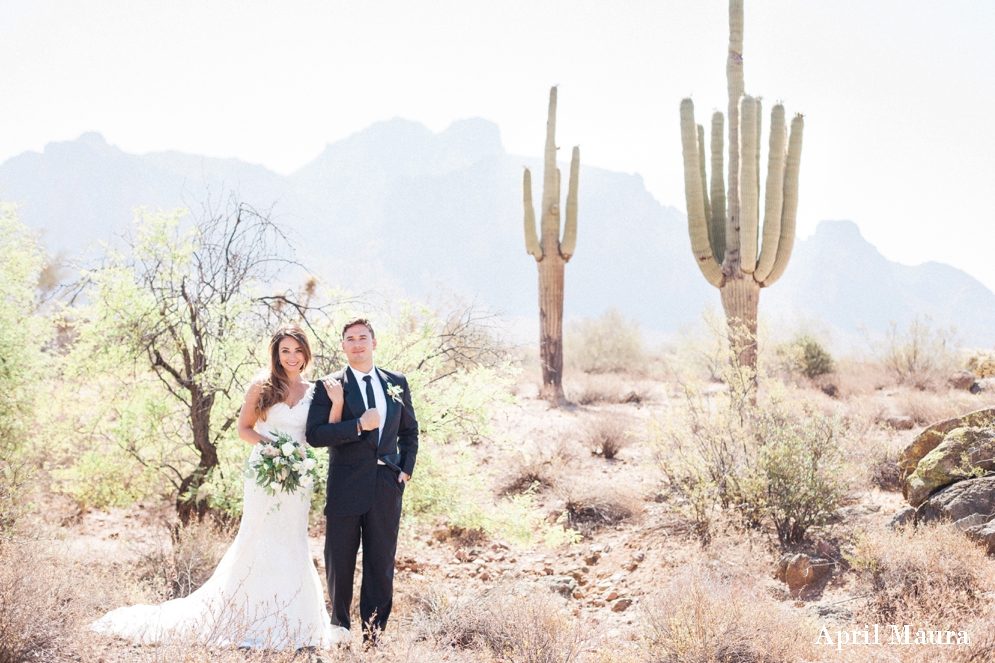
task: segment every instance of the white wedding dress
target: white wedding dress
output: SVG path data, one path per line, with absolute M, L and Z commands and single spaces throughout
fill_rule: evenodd
M 121 637 L 143 644 L 158 642 L 198 642 L 207 645 L 253 647 L 282 650 L 310 647 L 325 649 L 348 639 L 349 630 L 332 625 L 324 603 L 322 585 L 308 549 L 307 530 L 312 484 L 307 478 L 296 492 L 289 494 L 278 490 L 271 496 L 251 479 L 245 479 L 243 513 L 236 538 L 221 560 L 213 575 L 204 585 L 188 596 L 153 606 L 139 605 L 119 608 L 106 614 L 90 627 L 97 632 Z M 266 420 L 257 421 L 256 431 L 270 438 L 277 429 L 303 443 L 307 415 L 314 389 L 313 384 L 294 408 L 280 402 L 269 409 Z M 259 458 L 259 445 L 254 445 L 250 460 Z

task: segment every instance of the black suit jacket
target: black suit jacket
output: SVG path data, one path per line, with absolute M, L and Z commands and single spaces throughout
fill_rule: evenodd
M 382 437 L 377 429 L 357 434 L 357 421 L 365 410 L 365 402 L 361 390 L 365 385 L 356 381 L 353 373 L 347 368 L 330 376 L 342 383 L 344 394 L 342 422 L 334 424 L 327 423 L 332 404 L 322 382 L 318 380 L 308 415 L 305 440 L 313 447 L 328 447 L 330 456 L 325 516 L 344 516 L 359 515 L 368 511 L 373 501 L 378 459 L 397 471 L 413 474 L 418 445 L 418 428 L 412 404 L 410 390 L 403 374 L 376 368 L 387 402 Z M 395 401 L 388 393 L 389 385 L 398 385 L 401 389 L 400 402 Z M 396 487 L 403 492 L 403 483 Z

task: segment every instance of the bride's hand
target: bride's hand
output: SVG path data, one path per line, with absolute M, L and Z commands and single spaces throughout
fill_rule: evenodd
M 333 404 L 343 403 L 344 398 L 344 394 L 342 386 L 340 382 L 331 378 L 326 378 L 322 380 L 329 397 Z

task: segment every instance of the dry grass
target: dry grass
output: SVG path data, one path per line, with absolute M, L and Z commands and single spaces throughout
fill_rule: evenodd
M 680 570 L 662 591 L 653 595 L 643 606 L 645 660 L 657 663 L 710 663 L 718 661 L 755 662 L 792 662 L 811 659 L 815 630 L 799 623 L 797 617 L 789 614 L 775 601 L 753 587 L 745 579 L 722 577 L 700 566 Z
M 601 456 L 606 459 L 613 459 L 632 441 L 632 433 L 626 429 L 629 418 L 618 413 L 602 412 L 584 423 L 584 440 L 593 455 Z
M 978 613 L 984 605 L 983 594 L 995 585 L 995 561 L 987 558 L 983 550 L 950 525 L 912 527 L 901 531 L 882 529 L 865 533 L 857 541 L 849 560 L 857 574 L 855 593 L 869 595 L 867 618 L 888 620 L 881 623 L 911 624 L 948 628 L 961 624 Z
M 569 663 L 578 659 L 581 652 L 592 639 L 592 630 L 569 618 L 560 600 L 546 592 L 535 593 L 535 589 L 499 585 L 480 592 L 453 597 L 437 591 L 421 596 L 419 602 L 422 613 L 416 627 L 440 645 L 460 650 L 478 650 L 504 660 L 520 663 Z
M 646 388 L 635 380 L 628 380 L 617 374 L 575 374 L 570 375 L 565 385 L 565 394 L 568 400 L 579 405 L 618 404 L 640 404 L 646 402 L 649 398 L 649 394 Z

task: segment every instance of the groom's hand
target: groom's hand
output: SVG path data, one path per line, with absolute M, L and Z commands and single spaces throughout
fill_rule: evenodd
M 360 416 L 360 422 L 361 428 L 365 431 L 373 430 L 379 428 L 380 420 L 379 412 L 375 409 L 368 409 Z
M 398 478 L 398 482 L 401 483 L 406 483 L 411 477 L 409 474 L 405 473 L 403 471 L 399 473 Z

